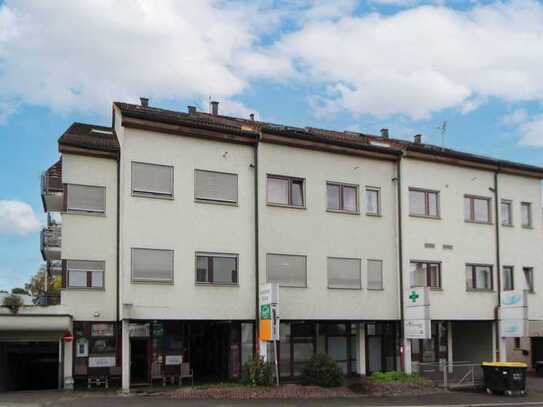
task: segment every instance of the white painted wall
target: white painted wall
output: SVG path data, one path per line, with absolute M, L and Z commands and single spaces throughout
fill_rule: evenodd
M 116 252 L 116 223 L 117 205 L 116 201 L 117 189 L 116 185 L 117 165 L 115 160 L 70 154 L 62 154 L 63 172 L 63 182 L 106 187 L 106 212 L 104 216 L 69 213 L 62 213 L 62 244 L 61 253 L 63 259 L 91 260 L 101 260 L 105 262 L 104 289 L 62 289 L 61 294 L 61 303 L 69 309 L 75 320 L 88 321 L 111 321 L 116 319 L 116 283 L 117 275 Z M 97 312 L 99 317 L 93 316 Z
M 382 320 L 399 319 L 397 262 L 395 240 L 396 221 L 395 176 L 395 163 L 315 151 L 265 143 L 259 145 L 259 184 L 260 250 L 259 254 L 260 280 L 263 284 L 266 280 L 266 253 L 307 255 L 307 288 L 280 287 L 281 319 L 333 319 Z M 266 202 L 266 173 L 306 178 L 306 209 L 297 209 L 268 206 Z M 327 258 L 329 257 L 362 258 L 362 290 L 327 289 Z M 361 214 L 357 215 L 326 212 L 326 181 L 336 181 L 360 185 L 359 195 Z M 367 289 L 366 259 L 383 259 L 384 291 L 372 291 Z M 365 186 L 376 186 L 381 188 L 383 217 L 366 216 Z
M 442 290 L 430 290 L 431 320 L 494 320 L 494 308 L 497 304 L 496 278 L 495 225 L 468 223 L 464 221 L 464 194 L 478 195 L 492 198 L 492 217 L 494 212 L 493 192 L 488 189 L 494 187 L 493 172 L 441 164 L 406 158 L 402 160 L 402 202 L 404 258 L 404 284 L 406 288 L 410 286 L 410 260 L 442 261 Z M 429 219 L 410 216 L 409 199 L 409 186 L 440 191 L 440 219 Z M 494 279 L 494 292 L 468 292 L 466 288 L 465 263 L 477 263 L 493 265 Z M 436 248 L 425 248 L 425 243 L 434 243 Z M 444 244 L 453 246 L 452 250 L 443 249 Z
M 248 146 L 164 134 L 124 128 L 123 133 L 121 200 L 121 304 L 132 304 L 130 312 L 123 312 L 123 318 L 154 319 L 254 319 L 255 308 L 254 253 L 254 227 L 253 148 Z M 133 197 L 131 193 L 131 164 L 132 160 L 174 166 L 174 200 Z M 174 250 L 174 284 L 131 283 L 131 251 L 132 247 L 166 249 Z M 194 168 L 238 174 L 238 187 L 239 205 L 233 206 L 194 202 Z M 195 253 L 204 252 L 235 253 L 239 255 L 239 286 L 204 286 L 195 284 Z

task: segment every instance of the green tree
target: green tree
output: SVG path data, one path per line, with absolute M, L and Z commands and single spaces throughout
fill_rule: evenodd
M 29 282 L 25 284 L 25 288 L 35 299 L 43 295 L 47 292 L 47 294 L 52 295 L 60 294 L 61 282 L 60 276 L 50 277 L 47 282 L 48 288 L 46 291 L 45 286 L 46 266 L 41 266 L 37 273 L 33 276 Z
M 28 295 L 28 293 L 25 289 L 18 287 L 14 288 L 11 291 L 12 294 L 19 294 Z

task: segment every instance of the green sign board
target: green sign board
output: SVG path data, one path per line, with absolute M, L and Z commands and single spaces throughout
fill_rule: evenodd
M 262 304 L 260 308 L 260 319 L 263 320 L 271 320 L 272 318 L 271 305 L 269 304 Z

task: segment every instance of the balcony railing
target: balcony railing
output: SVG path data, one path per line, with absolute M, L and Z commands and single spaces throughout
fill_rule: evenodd
M 41 250 L 44 260 L 60 260 L 61 258 L 60 254 L 61 248 L 61 225 L 50 225 L 49 227 L 43 228 L 41 232 L 40 245 Z
M 60 294 L 42 294 L 36 298 L 35 303 L 36 305 L 41 306 L 59 305 L 61 303 L 61 299 Z
M 60 212 L 63 208 L 63 194 L 62 171 L 62 164 L 60 160 L 42 174 L 41 183 L 41 194 L 45 212 Z

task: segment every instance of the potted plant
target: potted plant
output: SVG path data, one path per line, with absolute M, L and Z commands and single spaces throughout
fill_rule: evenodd
M 23 304 L 23 300 L 20 296 L 15 294 L 11 294 L 11 295 L 5 297 L 2 305 L 6 307 L 13 313 L 17 313 L 19 309 Z

